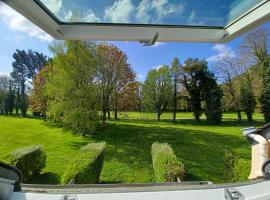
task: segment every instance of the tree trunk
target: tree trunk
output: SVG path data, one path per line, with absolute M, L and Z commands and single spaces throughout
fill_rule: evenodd
M 200 118 L 199 113 L 194 113 L 194 115 L 196 122 L 200 122 Z
M 114 119 L 117 120 L 118 118 L 118 102 L 117 93 L 115 93 L 115 100 L 114 113 Z
M 160 120 L 161 113 L 159 109 L 157 112 L 157 121 L 161 121 Z
M 253 122 L 253 120 L 252 113 L 246 113 L 248 122 Z
M 237 112 L 238 122 L 241 123 L 242 121 L 241 111 L 239 110 L 237 110 Z
M 106 97 L 103 97 L 103 101 L 102 112 L 102 119 L 103 127 L 105 127 L 106 118 L 107 108 Z
M 173 122 L 176 122 L 176 118 L 177 106 L 177 83 L 175 80 L 174 89 L 174 97 L 173 101 L 174 99 L 173 106 Z
M 108 116 L 108 120 L 110 121 L 111 120 L 110 107 L 108 104 L 107 110 Z

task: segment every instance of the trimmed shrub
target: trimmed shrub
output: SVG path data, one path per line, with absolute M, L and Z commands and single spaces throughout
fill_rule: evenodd
M 165 143 L 157 143 L 157 142 L 152 145 L 151 155 L 152 153 L 152 160 L 154 171 L 155 177 L 157 182 L 176 182 L 177 180 L 178 179 L 183 180 L 185 172 L 184 169 L 184 165 L 179 161 L 178 161 L 176 156 L 173 151 L 173 150 L 169 144 Z
M 42 169 L 46 166 L 46 155 L 42 145 L 34 145 L 29 147 L 18 149 L 14 151 L 7 155 L 6 154 L 5 161 L 6 161 L 10 164 L 21 170 L 23 177 L 23 181 L 28 181 L 32 176 L 40 173 Z
M 224 182 L 241 182 L 246 181 L 248 180 L 248 176 L 250 172 L 251 163 L 247 160 L 236 156 L 230 151 L 225 151 L 224 158 L 224 170 L 223 174 L 224 178 Z
M 224 153 L 224 165 L 223 174 L 224 182 L 231 182 L 233 178 L 233 169 L 236 158 L 237 159 L 233 154 L 231 151 L 226 150 Z
M 71 181 L 75 184 L 95 184 L 99 182 L 101 170 L 103 165 L 104 157 L 105 142 L 100 142 L 102 143 L 92 143 L 87 145 L 83 147 L 79 153 L 79 154 L 72 162 L 62 179 L 62 183 L 67 184 Z
M 233 171 L 233 177 L 232 181 L 235 182 L 243 182 L 248 180 L 248 176 L 250 172 L 251 162 L 245 159 L 240 158 L 236 160 L 234 164 Z

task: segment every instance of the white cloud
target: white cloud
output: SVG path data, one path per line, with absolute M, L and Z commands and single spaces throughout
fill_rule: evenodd
M 135 8 L 134 7 L 131 0 L 117 0 L 112 6 L 105 9 L 105 19 L 115 23 L 128 23 L 130 20 L 131 15 Z
M 51 41 L 53 38 L 45 32 L 31 22 L 21 15 L 6 5 L 4 3 L 0 2 L 0 19 L 4 20 L 3 21 L 11 30 L 23 32 L 30 36 L 30 37 L 34 37 L 47 41 Z
M 61 10 L 62 6 L 62 0 L 41 0 L 41 2 L 45 5 L 46 5 L 47 8 L 55 14 L 59 12 Z
M 152 68 L 155 69 L 157 70 L 163 67 L 163 65 L 159 65 Z
M 141 74 L 137 74 L 136 79 L 139 81 L 144 81 L 145 79 L 145 75 Z
M 10 75 L 10 73 L 2 72 L 0 72 L 0 77 L 5 76 L 5 77 L 9 77 Z
M 217 44 L 213 46 L 212 49 L 213 50 L 217 52 L 218 53 L 214 55 L 207 58 L 206 60 L 209 62 L 216 62 L 220 60 L 226 56 L 234 57 L 236 56 L 233 50 L 229 47 L 223 44 Z
M 197 15 L 195 10 L 191 11 L 191 12 L 187 20 L 187 21 L 189 25 L 200 26 L 204 25 L 204 22 L 203 21 L 199 21 L 199 20 L 198 16 L 196 19 L 196 15 Z
M 166 45 L 165 44 L 164 42 L 156 42 L 155 44 L 150 47 L 156 48 L 162 46 Z
M 180 14 L 183 12 L 184 8 L 184 7 L 181 3 L 179 4 L 173 4 L 168 2 L 170 1 L 166 0 L 142 0 L 137 8 L 136 19 L 139 23 L 150 23 L 150 22 L 154 23 L 158 23 L 162 22 L 163 19 L 169 15 L 174 14 Z M 153 17 L 153 11 L 155 15 Z
M 83 14 L 82 20 L 85 22 L 101 22 L 101 19 L 95 15 L 95 14 L 90 8 L 88 11 Z

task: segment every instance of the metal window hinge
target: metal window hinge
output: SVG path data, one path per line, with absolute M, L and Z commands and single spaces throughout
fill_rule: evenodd
M 224 191 L 225 199 L 228 200 L 242 200 L 246 199 L 244 197 L 237 189 L 233 188 L 225 188 Z
M 141 43 L 145 46 L 151 46 L 156 44 L 154 43 L 156 43 L 159 36 L 159 34 L 157 31 L 156 33 L 152 40 L 143 40 L 139 42 Z

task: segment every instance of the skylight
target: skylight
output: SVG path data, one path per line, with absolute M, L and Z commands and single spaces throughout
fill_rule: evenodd
M 181 41 L 200 42 L 226 42 L 255 27 L 270 20 L 270 0 L 33 0 L 29 1 L 21 0 L 2 0 L 56 39 L 97 40 L 138 41 L 142 42 L 146 45 L 151 45 L 157 42 Z
M 60 22 L 65 23 L 75 22 L 76 23 L 106 23 L 139 24 L 162 25 L 172 25 L 195 26 L 206 26 L 223 27 L 234 20 L 238 17 L 261 1 L 262 0 L 210 0 L 206 1 L 200 0 L 97 0 L 68 0 L 64 1 L 54 0 L 39 0 L 40 5 L 48 9 L 49 13 L 57 18 Z

